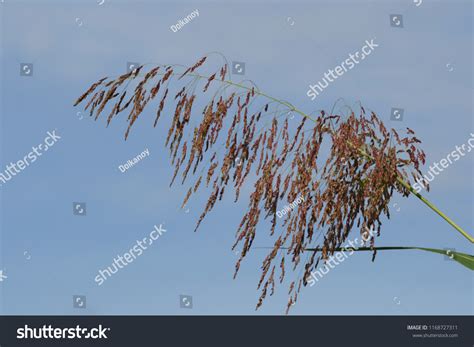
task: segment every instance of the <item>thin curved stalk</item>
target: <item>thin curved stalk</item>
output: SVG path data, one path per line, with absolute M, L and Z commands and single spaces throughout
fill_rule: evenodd
M 373 252 L 374 250 L 378 251 L 395 250 L 420 250 L 428 252 L 440 254 L 448 257 L 456 261 L 471 270 L 474 270 L 474 256 L 469 254 L 448 250 L 444 250 L 432 248 L 411 246 L 389 246 L 385 247 L 360 247 L 356 248 L 348 247 L 336 247 L 334 250 L 338 252 L 346 252 L 344 251 L 353 252 L 369 251 Z M 323 248 L 305 248 L 304 251 L 312 252 L 321 251 Z M 257 248 L 273 249 L 273 247 L 254 247 Z M 288 247 L 281 247 L 278 249 L 288 249 Z

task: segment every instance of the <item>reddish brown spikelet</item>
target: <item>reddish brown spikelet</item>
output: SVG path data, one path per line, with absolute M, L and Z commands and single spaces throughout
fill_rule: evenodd
M 91 85 L 91 87 L 75 101 L 74 106 L 76 106 L 80 103 L 90 94 L 100 85 L 103 84 L 101 83 L 107 79 L 107 77 L 104 77 L 95 83 Z
M 194 71 L 204 63 L 207 57 L 206 56 L 202 58 L 196 63 L 196 64 L 186 70 L 179 78 L 180 79 L 186 75 L 186 74 L 194 72 Z

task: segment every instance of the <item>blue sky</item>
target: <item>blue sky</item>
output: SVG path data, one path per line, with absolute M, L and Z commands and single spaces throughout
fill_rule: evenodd
M 203 202 L 193 201 L 188 214 L 178 209 L 186 188 L 168 186 L 172 174 L 161 128 L 152 129 L 150 121 L 138 122 L 128 142 L 123 142 L 124 122 L 119 120 L 106 129 L 103 123 L 79 118 L 71 103 L 94 81 L 104 76 L 123 74 L 127 62 L 191 64 L 207 52 L 220 51 L 231 61 L 245 61 L 246 76 L 267 93 L 290 101 L 303 110 L 330 109 L 341 96 L 349 106 L 359 101 L 376 112 L 392 127 L 411 127 L 422 140 L 429 164 L 438 161 L 467 140 L 473 130 L 472 1 L 424 1 L 418 8 L 412 1 L 329 1 L 293 2 L 269 1 L 218 2 L 108 1 L 99 6 L 96 1 L 6 1 L 0 4 L 1 26 L 1 103 L 0 168 L 21 158 L 45 138 L 47 131 L 56 129 L 62 139 L 25 171 L 0 188 L 1 203 L 0 266 L 9 278 L 0 283 L 0 314 L 254 314 L 259 293 L 256 289 L 265 250 L 254 249 L 243 264 L 237 280 L 232 279 L 236 255 L 231 251 L 235 230 L 247 204 L 245 198 L 235 205 L 229 198 L 209 216 L 198 233 L 193 232 Z M 370 254 L 356 254 L 336 268 L 314 287 L 304 289 L 291 314 L 473 314 L 473 276 L 467 269 L 436 254 L 409 251 L 379 253 L 373 264 Z M 446 248 L 472 253 L 470 245 L 442 220 L 414 198 L 393 197 L 400 209 L 384 227 L 378 245 L 407 245 Z M 473 230 L 473 152 L 437 176 L 427 197 L 472 234 Z M 313 102 L 305 95 L 309 85 L 317 82 L 329 68 L 333 68 L 372 38 L 380 45 L 368 58 L 334 82 Z M 94 276 L 161 222 L 167 231 L 152 247 L 98 288 Z M 284 314 L 287 284 L 283 285 L 255 314 Z M 147 147 L 151 155 L 123 174 L 117 167 L 142 152 Z M 169 27 L 198 8 L 200 15 L 174 34 Z M 87 217 L 73 216 L 71 207 L 73 201 L 87 202 Z M 72 308 L 72 295 L 87 295 L 87 309 L 79 310 Z M 180 294 L 193 295 L 193 310 L 180 309 L 178 300 Z M 392 107 L 405 108 L 404 122 L 391 122 L 389 113 Z M 389 14 L 403 14 L 404 28 L 390 28 Z M 33 77 L 19 76 L 19 63 L 34 63 Z M 268 246 L 263 228 L 254 245 Z

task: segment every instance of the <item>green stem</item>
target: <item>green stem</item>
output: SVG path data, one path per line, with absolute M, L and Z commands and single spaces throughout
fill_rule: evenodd
M 396 179 L 404 186 L 414 195 L 419 199 L 431 209 L 440 216 L 454 228 L 459 232 L 472 243 L 474 243 L 474 238 L 465 231 L 451 219 L 441 211 L 432 203 L 415 190 L 415 189 L 402 179 L 399 177 Z

